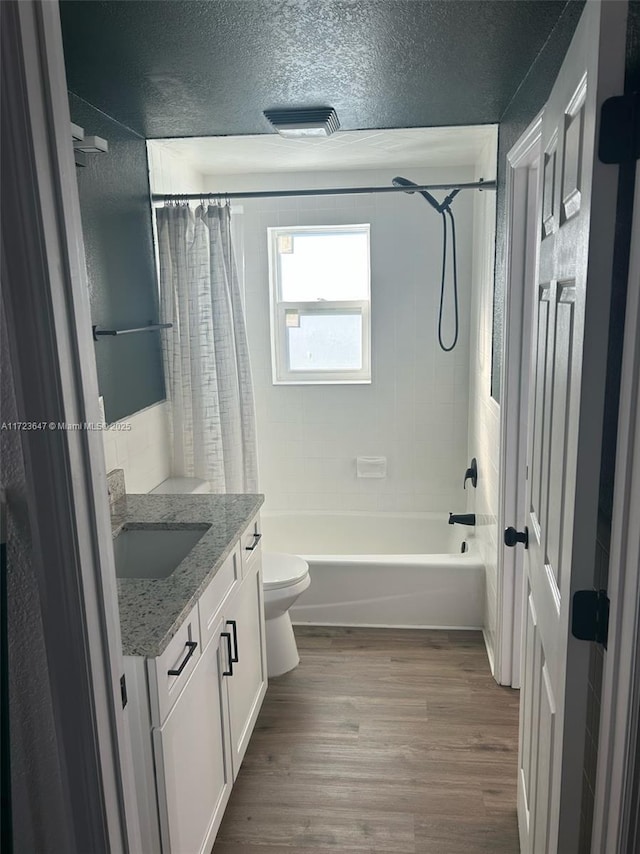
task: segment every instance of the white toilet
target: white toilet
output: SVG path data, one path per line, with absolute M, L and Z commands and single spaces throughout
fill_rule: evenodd
M 282 675 L 299 665 L 299 657 L 289 613 L 289 609 L 298 598 L 310 585 L 309 566 L 303 558 L 291 554 L 263 552 L 262 558 L 268 678 Z M 151 494 L 201 494 L 210 492 L 210 487 L 208 482 L 194 478 L 168 478 L 152 490 Z
M 290 617 L 289 610 L 296 600 L 310 586 L 310 580 L 308 563 L 301 557 L 290 554 L 275 552 L 264 552 L 262 556 L 268 674 L 269 678 L 280 676 L 296 667 L 300 662 Z

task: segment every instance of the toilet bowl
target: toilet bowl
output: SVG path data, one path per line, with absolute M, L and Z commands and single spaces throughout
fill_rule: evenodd
M 310 584 L 309 568 L 307 562 L 299 556 L 284 553 L 264 552 L 262 558 L 266 642 L 267 648 L 267 669 L 269 678 L 280 676 L 296 667 L 300 661 L 289 613 L 289 609 Z M 167 478 L 150 492 L 153 494 L 201 494 L 210 492 L 210 484 L 199 478 Z
M 301 557 L 289 554 L 272 552 L 264 552 L 262 558 L 268 674 L 269 678 L 280 676 L 296 667 L 300 662 L 290 617 L 289 610 L 296 600 L 310 586 L 310 580 L 308 563 Z

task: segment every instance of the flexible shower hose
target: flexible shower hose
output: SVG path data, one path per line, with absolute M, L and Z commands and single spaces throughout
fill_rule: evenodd
M 453 350 L 457 343 L 459 331 L 459 320 L 458 297 L 456 242 L 455 220 L 450 208 L 446 207 L 441 213 L 443 225 L 443 242 L 442 269 L 438 326 L 438 340 L 441 348 L 445 353 Z M 453 280 L 454 322 L 454 337 L 449 347 L 443 343 L 442 326 L 446 281 L 447 253 L 447 213 L 451 221 L 452 242 Z

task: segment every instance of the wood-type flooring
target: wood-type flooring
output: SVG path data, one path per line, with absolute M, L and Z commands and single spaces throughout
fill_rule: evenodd
M 519 851 L 516 812 L 516 783 L 519 692 L 497 686 L 491 675 L 481 632 L 308 627 L 295 627 L 301 662 L 293 672 L 270 681 L 268 691 L 213 849 L 213 854 L 364 854 L 515 854 Z

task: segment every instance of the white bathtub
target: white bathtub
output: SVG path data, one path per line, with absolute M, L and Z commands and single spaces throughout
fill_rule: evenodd
M 265 511 L 262 516 L 264 550 L 289 552 L 303 556 L 310 564 L 311 585 L 291 610 L 292 622 L 313 624 L 435 628 L 480 628 L 483 621 L 484 571 L 471 539 L 466 553 L 461 553 L 461 546 L 467 530 L 458 526 L 448 526 L 446 514 L 422 513 L 303 512 Z

